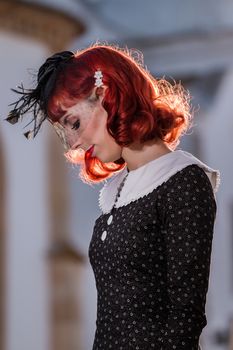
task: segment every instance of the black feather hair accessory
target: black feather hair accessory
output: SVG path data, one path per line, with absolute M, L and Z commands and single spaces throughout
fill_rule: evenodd
M 39 69 L 37 76 L 37 84 L 36 88 L 32 89 L 25 89 L 23 85 L 16 87 L 19 89 L 10 89 L 14 92 L 21 95 L 19 99 L 15 102 L 10 104 L 9 106 L 14 106 L 14 108 L 9 112 L 8 116 L 5 120 L 13 125 L 17 123 L 27 112 L 32 112 L 33 116 L 32 120 L 24 127 L 26 127 L 34 121 L 33 129 L 26 132 L 24 136 L 28 139 L 34 138 L 37 134 L 42 124 L 47 117 L 47 104 L 49 96 L 53 89 L 57 74 L 67 61 L 74 57 L 74 53 L 70 51 L 62 51 L 55 54 L 48 58 L 44 63 Z

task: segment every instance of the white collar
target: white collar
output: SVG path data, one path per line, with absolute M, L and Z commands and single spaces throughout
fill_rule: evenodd
M 158 186 L 167 180 L 173 175 L 185 167 L 192 164 L 197 164 L 205 171 L 209 178 L 215 194 L 217 192 L 220 182 L 220 174 L 219 170 L 212 169 L 207 165 L 187 151 L 180 150 L 176 150 L 170 152 L 155 159 L 134 170 L 129 172 L 115 207 L 117 208 L 128 204 L 133 201 L 150 193 Z M 124 169 L 117 173 L 104 184 L 99 193 L 99 206 L 103 213 L 108 213 L 112 209 L 115 199 L 117 193 L 118 187 L 127 173 L 127 166 Z

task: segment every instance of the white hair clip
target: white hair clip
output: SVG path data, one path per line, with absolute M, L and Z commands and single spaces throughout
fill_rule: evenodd
M 98 69 L 95 73 L 94 75 L 95 79 L 96 77 L 95 86 L 99 87 L 103 85 L 102 79 L 103 75 L 101 70 Z

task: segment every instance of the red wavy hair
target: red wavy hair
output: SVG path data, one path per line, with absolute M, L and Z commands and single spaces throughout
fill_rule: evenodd
M 101 44 L 95 44 L 87 48 L 76 52 L 74 57 L 70 59 L 68 63 L 58 75 L 53 91 L 48 102 L 48 115 L 54 121 L 58 121 L 64 112 L 61 107 L 63 105 L 68 108 L 81 99 L 87 98 L 93 90 L 95 81 L 94 74 L 98 68 L 103 72 L 103 82 L 107 87 L 102 104 L 108 115 L 107 130 L 120 146 L 128 146 L 136 141 L 143 142 L 155 139 L 159 139 L 168 144 L 171 149 L 175 149 L 179 143 L 179 139 L 188 129 L 191 125 L 192 115 L 190 105 L 190 93 L 183 88 L 181 84 L 174 81 L 173 85 L 163 78 L 155 79 L 143 65 L 143 55 L 137 50 L 121 49 L 116 46 Z M 86 151 L 83 155 L 77 151 L 66 154 L 67 159 L 73 163 L 81 165 L 80 174 L 81 179 L 87 183 L 98 183 L 122 170 L 126 165 L 123 158 L 111 163 L 104 163 L 95 157 L 91 158 Z

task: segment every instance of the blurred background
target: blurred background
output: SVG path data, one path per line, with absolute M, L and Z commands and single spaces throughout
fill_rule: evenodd
M 229 0 L 143 0 L 62 0 L 6 1 L 0 0 L 0 150 L 0 239 L 0 350 L 90 350 L 94 339 L 96 312 L 96 291 L 94 277 L 88 258 L 88 247 L 95 220 L 101 213 L 98 204 L 98 194 L 103 185 L 89 186 L 82 183 L 78 176 L 78 168 L 71 167 L 65 160 L 62 147 L 54 132 L 45 125 L 34 141 L 28 141 L 23 135 L 22 125 L 11 127 L 10 123 L 2 122 L 9 110 L 9 105 L 18 98 L 11 90 L 22 82 L 27 87 L 32 86 L 35 72 L 48 56 L 57 51 L 81 49 L 97 41 L 138 49 L 144 56 L 145 65 L 155 77 L 169 77 L 182 82 L 192 95 L 192 105 L 196 110 L 193 130 L 183 137 L 178 148 L 190 152 L 213 168 L 221 171 L 221 182 L 217 197 L 218 209 L 213 244 L 209 288 L 207 296 L 206 311 L 208 324 L 203 330 L 200 341 L 203 350 L 233 350 L 233 238 L 233 163 L 232 159 L 233 143 L 233 2 Z

